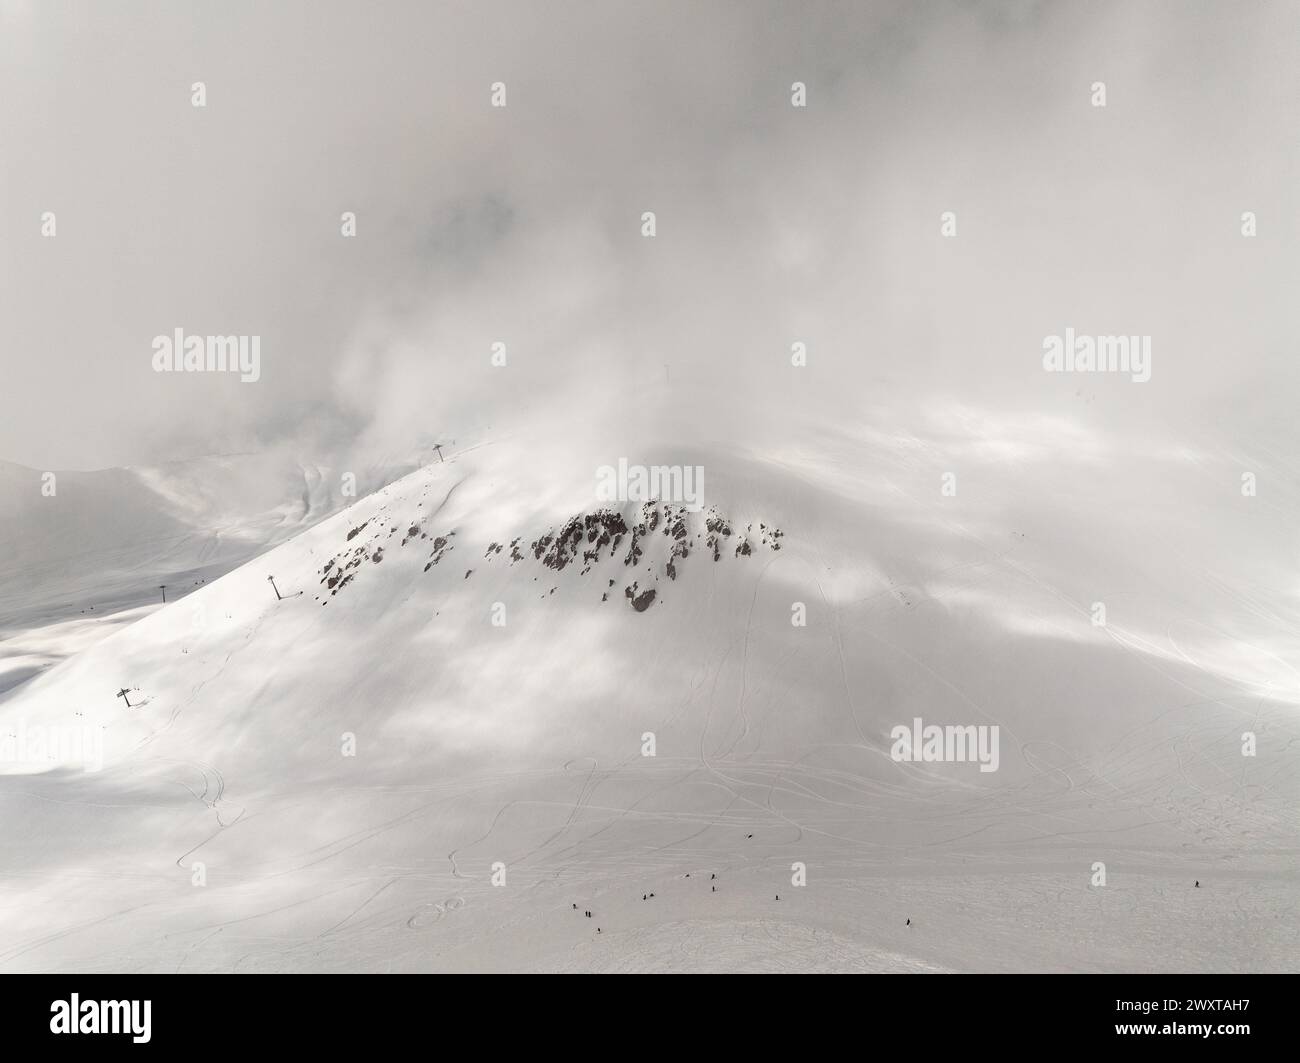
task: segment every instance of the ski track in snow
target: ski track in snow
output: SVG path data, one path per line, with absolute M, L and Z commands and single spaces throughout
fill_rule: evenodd
M 372 520 L 445 524 L 469 559 L 531 530 L 475 527 L 474 514 L 506 472 L 461 471 L 470 447 L 353 506 L 257 562 L 85 651 L 102 656 L 130 646 L 155 671 L 185 642 L 184 611 L 211 597 L 218 639 L 164 672 L 138 712 L 104 718 L 146 728 L 104 772 L 61 785 L 52 775 L 0 777 L 0 806 L 18 814 L 49 807 L 53 832 L 93 815 L 109 833 L 134 808 L 152 824 L 84 857 L 57 889 L 93 914 L 74 920 L 45 906 L 39 934 L 6 922 L 5 969 L 290 970 L 294 969 L 787 970 L 1103 969 L 1284 967 L 1296 948 L 1295 776 L 1285 768 L 1297 727 L 1275 701 L 1276 680 L 1232 684 L 1200 648 L 1229 641 L 1295 678 L 1297 670 L 1279 652 L 1212 624 L 1166 623 L 1162 640 L 1120 622 L 1108 625 L 1086 652 L 1119 654 L 1163 701 L 1098 723 L 1096 740 L 1047 731 L 1041 719 L 987 703 L 978 649 L 937 655 L 934 633 L 961 647 L 960 603 L 969 592 L 1014 593 L 1088 621 L 1087 604 L 926 500 L 886 480 L 907 511 L 930 513 L 935 541 L 977 553 L 849 597 L 824 572 L 852 572 L 853 558 L 825 539 L 804 544 L 791 534 L 773 556 L 713 559 L 695 548 L 644 615 L 599 595 L 608 581 L 634 578 L 616 557 L 602 557 L 588 575 L 484 562 L 466 579 L 454 564 L 424 573 L 395 546 L 326 611 L 307 598 L 266 603 L 264 572 L 304 587 L 347 528 Z M 999 777 L 889 760 L 888 726 L 913 714 L 888 702 L 912 683 L 930 692 L 926 718 L 997 724 L 1006 740 Z M 0 877 L 0 899 L 9 911 L 47 883 L 39 854 L 30 866 L 11 862 Z M 231 691 L 249 690 L 261 731 L 241 745 L 221 725 Z M 1283 614 L 1219 576 L 1205 586 L 1253 620 L 1275 626 Z M 1284 739 L 1256 766 L 1229 758 L 1245 726 Z M 417 639 L 399 660 L 424 678 L 416 687 L 389 684 L 384 669 L 397 631 Z M 190 822 L 165 795 L 178 787 L 215 819 L 215 830 Z M 518 619 L 496 632 L 481 618 L 498 595 Z M 602 701 L 604 657 L 617 664 L 621 698 Z M 790 599 L 818 605 L 806 630 L 789 626 Z M 360 730 L 354 764 L 336 753 L 338 731 Z M 43 679 L 75 690 L 74 656 Z M 45 706 L 41 683 L 0 704 Z M 1106 861 L 1114 886 L 1090 888 L 1091 861 Z M 193 861 L 207 864 L 209 886 L 187 884 Z M 789 885 L 793 861 L 807 863 L 809 887 Z M 659 755 L 640 756 L 641 731 L 658 735 Z M 453 477 L 430 512 L 413 503 Z M 529 676 L 554 654 L 556 672 L 534 686 Z M 492 887 L 488 867 L 504 862 L 509 885 Z M 535 603 L 539 574 L 561 590 Z M 532 643 L 548 649 L 525 669 L 519 658 Z M 23 852 L 41 853 L 36 835 L 16 839 Z M 340 665 L 370 661 L 364 681 Z M 890 663 L 889 684 L 873 681 L 881 662 Z M 160 863 L 155 845 L 178 844 Z

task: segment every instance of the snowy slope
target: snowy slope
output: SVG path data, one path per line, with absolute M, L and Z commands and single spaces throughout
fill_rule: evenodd
M 172 599 L 233 568 L 266 547 L 287 538 L 346 504 L 336 472 L 273 453 L 210 457 L 155 466 L 47 473 L 0 461 L 0 631 L 11 631 L 89 614 L 113 612 L 159 601 L 158 584 L 167 583 Z M 381 470 L 371 470 L 361 478 L 360 494 L 386 481 Z M 53 494 L 43 490 L 47 476 L 53 476 Z
M 531 441 L 487 442 L 420 469 L 0 696 L 0 734 L 102 734 L 101 771 L 69 747 L 49 761 L 0 764 L 6 842 L 0 874 L 0 969 L 256 970 L 1101 969 L 1289 968 L 1294 965 L 1298 900 L 1295 654 L 1277 636 L 1295 614 L 1258 584 L 1257 559 L 1197 568 L 1216 548 L 1188 531 L 1173 542 L 1157 504 L 1123 517 L 1116 541 L 1147 544 L 1144 554 L 1099 544 L 1086 487 L 1060 488 L 1058 473 L 1026 461 L 1020 485 L 1051 505 L 979 490 L 977 470 L 955 500 L 940 495 L 937 444 L 864 431 L 766 452 L 726 447 L 654 453 L 653 461 L 702 463 L 709 473 L 703 514 L 593 502 L 594 454 L 562 463 Z M 935 723 L 1000 725 L 1000 768 L 893 762 L 889 730 L 918 716 Z M 1242 730 L 1259 734 L 1258 757 L 1240 756 Z M 1090 603 L 1110 602 L 1108 626 L 1091 624 Z M 1106 863 L 1107 886 L 1092 886 L 1093 863 Z M 792 886 L 792 864 L 806 865 L 807 886 Z M 796 602 L 807 608 L 807 626 L 790 623 Z

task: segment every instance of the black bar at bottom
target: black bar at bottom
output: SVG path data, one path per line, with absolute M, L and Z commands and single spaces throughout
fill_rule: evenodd
M 862 1048 L 913 1045 L 918 1049 L 1012 1047 L 1032 1049 L 1115 1047 L 1209 1051 L 1219 1054 L 1289 1046 L 1294 1042 L 1299 981 L 1294 975 L 1066 975 L 684 976 L 685 980 L 650 976 L 252 975 L 55 975 L 10 975 L 0 978 L 0 1020 L 8 1059 L 51 1048 L 154 1050 L 220 1052 L 280 1046 L 343 1053 L 419 1042 L 464 1050 L 480 1040 L 488 1053 L 512 1044 L 557 1050 L 609 1035 L 609 1048 L 630 1043 L 658 1044 L 665 1052 L 715 1050 L 697 1040 L 704 1026 L 712 1044 L 734 1055 L 737 1042 L 771 1050 L 780 1042 L 805 1042 L 809 1052 L 826 1039 L 850 1038 Z

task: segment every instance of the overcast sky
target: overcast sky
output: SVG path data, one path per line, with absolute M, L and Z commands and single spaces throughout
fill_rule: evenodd
M 867 422 L 886 406 L 896 417 L 1052 415 L 1099 432 L 1179 439 L 1203 431 L 1225 445 L 1268 435 L 1277 446 L 1295 445 L 1300 274 L 1300 5 L 1291 3 L 484 3 L 0 3 L 0 457 L 40 468 L 93 468 L 268 446 L 401 448 L 427 436 L 505 430 L 525 420 L 569 430 L 765 437 L 805 418 Z M 1152 336 L 1152 380 L 1044 374 L 1042 339 L 1065 330 Z M 191 333 L 260 335 L 261 380 L 153 372 L 151 340 L 179 327 Z M 808 367 L 789 366 L 793 341 L 808 344 Z M 357 237 L 340 236 L 341 212 L 357 212 Z M 507 367 L 489 365 L 492 342 L 507 343 Z M 505 82 L 507 107 L 490 107 L 490 85 Z M 1241 213 L 1256 212 L 1258 236 L 1241 236 Z M 942 212 L 956 212 L 957 236 L 940 236 Z M 807 84 L 807 107 L 791 107 L 793 81 Z M 657 213 L 657 236 L 640 235 L 645 210 Z M 193 82 L 206 83 L 206 107 L 191 106 Z M 41 235 L 44 211 L 56 213 L 57 236 Z M 1106 107 L 1090 103 L 1095 81 L 1106 82 Z

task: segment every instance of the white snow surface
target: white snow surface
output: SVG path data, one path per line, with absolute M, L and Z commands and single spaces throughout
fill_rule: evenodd
M 0 460 L 0 633 L 160 603 L 162 583 L 173 601 L 316 522 L 351 501 L 342 493 L 341 469 L 333 470 L 272 451 L 266 453 L 212 456 L 149 466 L 47 473 Z M 407 461 L 369 466 L 356 476 L 362 495 L 408 471 L 417 463 Z
M 47 671 L 0 694 L 0 737 L 94 727 L 103 739 L 103 767 L 90 772 L 76 759 L 0 764 L 0 971 L 1287 970 L 1300 958 L 1295 587 L 1274 578 L 1295 523 L 1250 524 L 1255 551 L 1226 550 L 1247 535 L 1193 456 L 1156 456 L 1129 509 L 1096 518 L 1089 476 L 1065 477 L 1027 452 L 989 454 L 1022 474 L 979 483 L 979 453 L 954 499 L 941 495 L 942 441 L 864 430 L 777 448 L 658 449 L 650 460 L 704 465 L 706 505 L 733 529 L 716 562 L 703 545 L 705 514 L 688 516 L 690 554 L 665 574 L 672 537 L 653 532 L 636 567 L 623 564 L 627 545 L 557 572 L 536 560 L 528 545 L 574 516 L 595 512 L 594 459 L 560 466 L 539 441 L 482 439 L 359 500 L 177 601 L 129 615 L 104 637 L 79 644 L 75 625 L 22 634 L 24 651 L 63 658 Z M 912 722 L 1000 726 L 1000 766 L 895 763 L 889 729 Z M 623 592 L 634 581 L 656 599 L 639 613 Z M 359 557 L 337 594 L 322 580 Z M 760 543 L 760 527 L 781 529 L 779 549 Z M 1257 756 L 1241 755 L 1245 731 L 1257 735 Z M 1095 600 L 1107 603 L 1107 625 L 1092 624 Z M 807 626 L 791 624 L 793 603 L 806 605 Z

